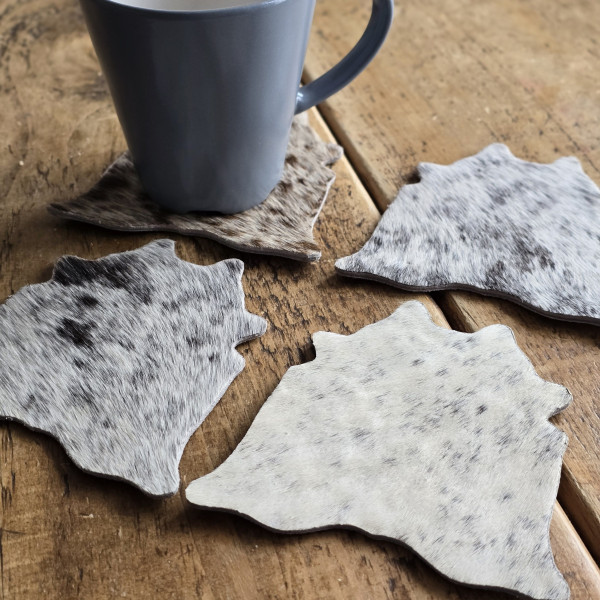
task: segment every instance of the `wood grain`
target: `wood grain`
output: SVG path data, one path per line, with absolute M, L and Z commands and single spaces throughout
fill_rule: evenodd
M 238 518 L 197 511 L 185 505 L 180 494 L 166 501 L 151 501 L 127 485 L 88 476 L 75 468 L 55 441 L 14 424 L 0 425 L 0 586 L 3 599 L 73 598 L 240 598 L 344 599 L 348 598 L 457 599 L 506 598 L 503 594 L 486 593 L 449 584 L 407 550 L 351 532 L 333 531 L 300 536 L 278 536 Z M 1 0 L 0 5 L 0 136 L 5 151 L 0 154 L 0 300 L 27 284 L 47 280 L 55 259 L 67 252 L 89 258 L 138 247 L 158 235 L 116 233 L 57 220 L 46 213 L 45 204 L 88 190 L 102 169 L 124 149 L 124 142 L 75 0 Z M 221 463 L 243 436 L 259 408 L 290 365 L 311 359 L 310 333 L 321 329 L 349 333 L 388 314 L 409 296 L 381 285 L 346 281 L 334 275 L 333 259 L 364 244 L 379 214 L 346 160 L 336 168 L 339 177 L 315 229 L 324 256 L 318 265 L 300 265 L 281 259 L 244 256 L 209 241 L 176 238 L 181 257 L 203 264 L 234 256 L 246 260 L 245 286 L 249 310 L 267 317 L 271 328 L 262 339 L 240 347 L 248 365 L 187 446 L 179 469 L 185 485 Z M 597 572 L 560 508 L 553 519 L 552 534 L 558 564 L 571 585 L 574 598 L 600 597 Z M 439 324 L 444 316 L 428 297 L 410 295 L 424 301 Z M 313 113 L 321 135 L 330 135 Z
M 396 2 L 396 16 L 389 39 L 371 66 L 349 87 L 321 106 L 325 117 L 381 211 L 394 199 L 399 186 L 415 180 L 414 168 L 421 160 L 446 164 L 475 153 L 496 140 L 507 144 L 518 157 L 548 163 L 563 155 L 577 155 L 589 176 L 600 184 L 600 90 L 597 74 L 600 64 L 600 3 L 586 0 L 552 2 L 508 0 L 431 0 L 424 2 Z M 575 399 L 570 409 L 556 421 L 571 437 L 559 497 L 596 559 L 600 560 L 600 418 L 598 408 L 600 341 L 597 327 L 564 325 L 533 315 L 504 302 L 465 293 L 451 293 L 438 296 L 453 326 L 471 331 L 498 321 L 514 328 L 518 341 L 542 376 L 570 387 Z M 309 81 L 346 52 L 351 40 L 357 38 L 368 17 L 369 3 L 361 0 L 331 0 L 318 5 L 305 76 Z

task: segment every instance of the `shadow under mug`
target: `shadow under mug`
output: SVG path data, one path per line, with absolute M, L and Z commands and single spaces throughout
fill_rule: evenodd
M 299 88 L 315 0 L 97 0 L 80 0 L 90 35 L 109 86 L 125 138 L 144 187 L 152 199 L 164 209 L 175 212 L 202 211 L 233 213 L 246 210 L 264 201 L 281 177 L 293 115 L 317 104 L 349 83 L 374 57 L 386 37 L 393 15 L 393 0 L 374 0 L 371 18 L 363 36 L 347 56 L 323 76 Z

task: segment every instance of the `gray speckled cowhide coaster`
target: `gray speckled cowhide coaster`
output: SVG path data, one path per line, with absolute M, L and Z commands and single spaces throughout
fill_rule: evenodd
M 128 153 L 121 155 L 107 170 L 99 181 L 91 190 L 71 202 L 50 204 L 49 211 L 54 215 L 120 231 L 164 231 L 209 238 L 241 251 L 282 256 L 303 261 L 316 261 L 322 256 L 311 232 L 336 175 L 329 167 L 341 157 L 343 151 L 338 145 L 323 143 L 309 125 L 305 114 L 294 118 L 282 179 L 263 203 L 247 211 L 231 215 L 212 215 L 199 213 L 177 214 L 166 212 L 151 201 L 144 191 Z
M 600 190 L 584 172 L 578 160 L 573 157 L 562 158 L 551 164 L 536 164 L 515 158 L 503 144 L 493 144 L 476 155 L 446 166 L 425 163 L 419 165 L 420 183 L 405 186 L 383 216 L 370 240 L 355 254 L 337 261 L 336 267 L 343 275 L 378 280 L 409 290 L 426 291 L 449 289 L 466 289 L 511 300 L 544 315 L 560 319 L 600 324 Z
M 567 406 L 571 398 L 566 388 L 540 379 L 507 326 L 493 325 L 470 335 L 435 326 L 421 302 L 406 302 L 392 315 L 349 336 L 320 332 L 315 334 L 316 360 L 289 369 L 234 452 L 217 470 L 191 483 L 186 492 L 188 500 L 199 507 L 236 512 L 279 532 L 302 532 L 345 526 L 409 546 L 440 572 L 459 583 L 506 590 L 534 598 L 566 600 L 569 588 L 554 563 L 549 540 L 549 529 L 567 437 L 547 420 Z
M 234 346 L 265 333 L 267 322 L 245 310 L 241 279 L 244 263 L 233 258 L 210 266 L 193 265 L 176 257 L 172 240 L 159 240 L 134 251 L 111 255 L 95 261 L 66 256 L 57 261 L 51 281 L 25 287 L 0 306 L 0 415 L 53 435 L 79 467 L 91 473 L 128 481 L 150 495 L 162 496 L 176 492 L 179 486 L 178 464 L 185 445 L 243 367 L 245 362 Z

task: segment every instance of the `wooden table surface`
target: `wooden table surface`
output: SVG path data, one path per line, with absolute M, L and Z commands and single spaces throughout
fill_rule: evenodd
M 367 239 L 400 186 L 413 178 L 418 161 L 450 163 L 498 140 L 508 144 L 517 156 L 543 162 L 574 153 L 595 182 L 600 184 L 600 3 L 595 0 L 423 0 L 397 3 L 395 21 L 386 46 L 370 67 L 349 87 L 310 113 L 312 122 L 323 138 L 343 144 L 347 156 L 336 166 L 337 178 L 315 231 L 324 256 L 316 266 L 237 253 L 211 241 L 175 237 L 180 257 L 205 265 L 230 256 L 244 259 L 248 309 L 267 318 L 271 327 L 264 337 L 239 347 L 248 365 L 187 445 L 180 467 L 183 485 L 217 467 L 240 441 L 259 409 L 289 367 L 314 357 L 310 334 L 321 329 L 348 334 L 389 314 L 409 297 L 424 301 L 438 323 L 468 332 L 499 321 L 508 325 L 542 377 L 569 386 L 575 400 L 554 422 L 570 436 L 551 533 L 557 563 L 570 584 L 573 599 L 600 599 L 600 328 L 566 324 L 538 316 L 509 303 L 468 293 L 407 294 L 383 285 L 344 279 L 334 274 L 334 259 L 357 250 Z M 408 550 L 352 532 L 335 530 L 304 535 L 277 535 L 237 517 L 199 511 L 187 506 L 182 493 L 166 500 L 150 500 L 128 485 L 86 475 L 75 468 L 56 441 L 15 424 L 0 424 L 1 505 L 0 530 L 0 594 L 2 598 L 119 598 L 476 599 L 509 598 L 506 594 L 468 589 L 446 581 Z M 0 0 L 0 301 L 27 284 L 47 280 L 55 260 L 65 253 L 90 258 L 138 247 L 161 234 L 120 234 L 49 217 L 44 206 L 53 200 L 69 198 L 87 189 L 125 144 L 79 8 L 74 0 Z M 369 13 L 369 0 L 319 0 L 305 72 L 307 81 L 319 74 L 347 51 L 363 30 Z

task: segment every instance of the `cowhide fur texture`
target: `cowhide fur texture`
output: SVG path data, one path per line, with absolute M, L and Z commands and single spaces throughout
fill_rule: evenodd
M 92 262 L 71 256 L 57 260 L 51 281 L 24 287 L 0 306 L 0 415 L 53 435 L 79 467 L 88 472 L 130 482 L 148 494 L 158 496 L 173 494 L 179 487 L 178 464 L 185 445 L 243 367 L 245 362 L 234 346 L 261 335 L 267 329 L 265 320 L 246 311 L 241 280 L 244 264 L 235 258 L 209 266 L 198 266 L 177 258 L 171 240 L 159 240 L 132 252 L 117 253 Z
M 99 181 L 90 191 L 70 202 L 50 204 L 49 210 L 53 215 L 122 231 L 164 231 L 209 238 L 241 251 L 282 256 L 308 262 L 317 261 L 322 254 L 311 233 L 336 175 L 329 167 L 341 157 L 343 151 L 338 145 L 323 143 L 309 125 L 305 114 L 294 118 L 282 179 L 263 203 L 245 212 L 229 215 L 197 213 L 179 214 L 166 212 L 155 204 L 144 191 L 128 153 L 121 155 L 107 170 Z
M 551 164 L 537 164 L 515 158 L 504 144 L 493 144 L 476 155 L 447 166 L 424 163 L 419 165 L 420 183 L 405 186 L 383 216 L 370 240 L 355 254 L 337 261 L 336 267 L 343 275 L 378 280 L 409 290 L 426 291 L 450 289 L 466 289 L 511 300 L 542 314 L 560 319 L 600 324 L 600 190 L 583 171 L 580 162 L 574 157 L 564 157 Z
M 510 329 L 496 324 L 469 335 L 435 326 L 421 302 L 406 302 L 389 317 L 348 336 L 319 332 L 314 335 L 316 358 L 312 362 L 289 369 L 232 455 L 215 471 L 191 483 L 186 492 L 188 500 L 199 507 L 236 512 L 279 532 L 305 532 L 340 526 L 357 529 L 375 537 L 389 539 L 409 546 L 443 575 L 469 585 L 504 590 L 537 599 L 566 600 L 569 595 L 569 587 L 554 564 L 548 532 L 568 438 L 547 420 L 567 406 L 572 398 L 565 387 L 542 380 L 517 345 Z

